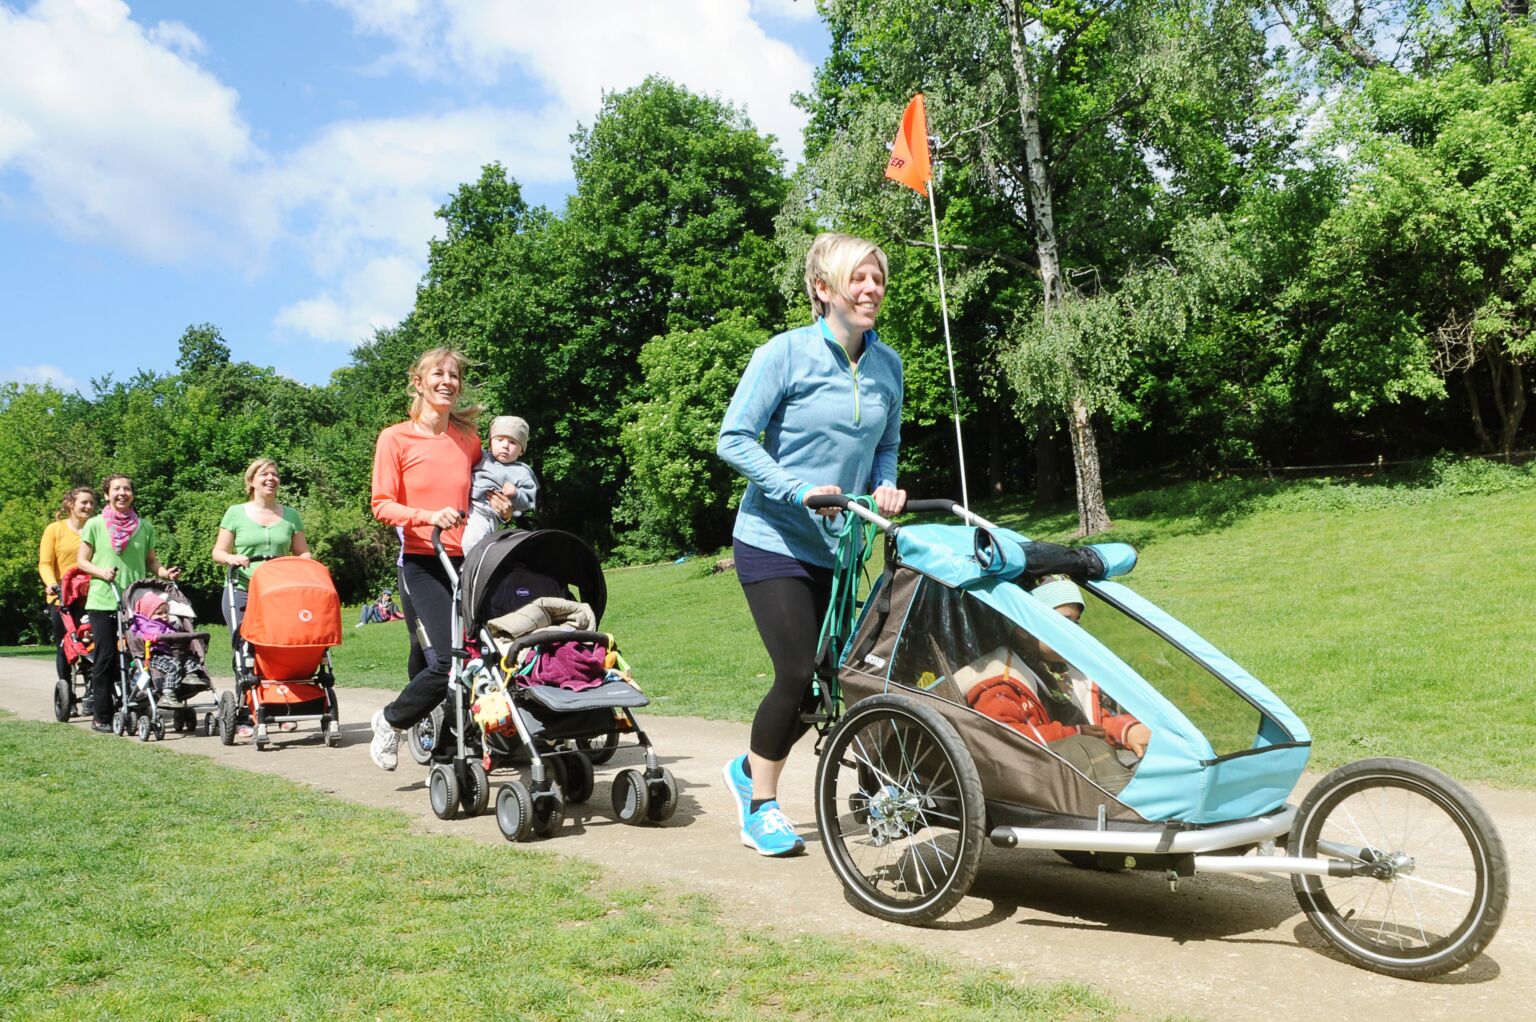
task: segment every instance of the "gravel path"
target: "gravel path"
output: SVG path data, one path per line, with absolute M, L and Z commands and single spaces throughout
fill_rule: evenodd
M 781 861 L 764 860 L 741 846 L 719 768 L 745 741 L 745 725 L 654 715 L 640 718 L 683 790 L 678 814 L 663 828 L 618 825 L 609 807 L 608 782 L 618 769 L 638 762 L 638 752 L 628 746 L 598 772 L 598 788 L 589 805 L 571 808 L 559 835 L 531 846 L 600 863 L 618 877 L 709 893 L 733 922 L 786 935 L 812 933 L 897 941 L 1034 982 L 1076 981 L 1109 993 L 1135 1018 L 1186 1016 L 1214 1020 L 1257 1014 L 1296 1018 L 1408 1022 L 1459 1018 L 1528 1019 L 1536 998 L 1536 905 L 1522 883 L 1536 858 L 1536 792 L 1473 788 L 1499 825 L 1515 877 L 1509 912 L 1488 953 L 1465 969 L 1431 982 L 1400 981 L 1358 970 L 1333 957 L 1298 909 L 1287 878 L 1209 875 L 1185 880 L 1173 894 L 1160 876 L 1148 873 L 1100 874 L 1075 870 L 1049 853 L 988 849 L 972 893 L 940 928 L 916 929 L 879 922 L 850 907 L 813 836 L 807 856 Z M 346 738 L 339 749 L 324 748 L 314 730 L 276 736 L 270 751 L 169 734 L 159 748 L 202 756 L 243 769 L 285 776 L 354 802 L 403 810 L 420 830 L 504 845 L 492 817 L 444 822 L 431 815 L 424 786 L 425 772 L 402 753 L 400 771 L 384 775 L 368 761 L 366 722 L 393 694 L 373 689 L 339 689 Z M 0 706 L 26 719 L 51 720 L 52 661 L 0 657 Z M 808 740 L 792 756 L 782 800 L 792 819 L 814 822 L 811 789 L 814 761 Z

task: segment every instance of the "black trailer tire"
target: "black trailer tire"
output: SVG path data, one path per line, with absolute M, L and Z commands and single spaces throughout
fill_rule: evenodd
M 829 736 L 817 769 L 815 806 L 823 847 L 851 902 L 862 911 L 888 921 L 921 925 L 941 918 L 964 898 L 978 870 L 984 841 L 986 807 L 974 761 L 953 727 L 933 708 L 900 696 L 883 694 L 864 699 L 850 708 Z M 872 776 L 878 786 L 873 792 L 862 789 Z
M 73 686 L 71 681 L 61 679 L 56 682 L 53 700 L 53 710 L 56 721 L 63 722 L 69 721 L 72 713 L 74 699 Z
M 1370 970 L 1403 978 L 1422 979 L 1454 970 L 1480 955 L 1499 928 L 1508 900 L 1510 884 L 1505 848 L 1489 815 L 1463 787 L 1436 769 L 1405 759 L 1377 758 L 1352 762 L 1330 773 L 1311 790 L 1301 804 L 1289 836 L 1289 854 L 1368 865 L 1367 876 L 1293 876 L 1293 885 L 1302 909 L 1331 945 L 1353 964 Z
M 220 694 L 218 702 L 218 713 L 217 722 L 219 738 L 222 745 L 229 746 L 234 744 L 236 727 L 237 707 L 234 693 L 226 690 Z

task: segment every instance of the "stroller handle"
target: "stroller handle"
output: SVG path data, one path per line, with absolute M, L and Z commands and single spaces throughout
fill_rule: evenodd
M 835 508 L 849 512 L 873 524 L 883 532 L 890 533 L 896 526 L 888 519 L 854 501 L 847 494 L 822 494 L 809 497 L 805 504 L 810 509 Z M 911 499 L 906 502 L 903 511 L 917 513 L 952 513 L 969 524 L 995 530 L 995 525 L 949 498 L 930 499 Z
M 447 571 L 456 584 L 458 577 L 458 573 L 444 547 L 441 540 L 442 526 L 434 526 L 432 533 L 432 542 L 434 550 Z M 467 519 L 468 511 L 464 509 L 457 509 L 461 519 Z

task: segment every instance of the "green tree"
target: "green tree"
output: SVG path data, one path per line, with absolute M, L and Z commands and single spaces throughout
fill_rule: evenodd
M 739 484 L 734 472 L 715 453 L 719 428 L 731 395 L 754 349 L 766 341 L 770 333 L 744 317 L 733 317 L 703 329 L 678 331 L 654 339 L 642 349 L 643 395 L 623 429 L 620 441 L 631 471 L 618 512 L 622 522 L 633 526 L 625 541 L 633 560 L 689 550 L 713 550 L 728 543 Z

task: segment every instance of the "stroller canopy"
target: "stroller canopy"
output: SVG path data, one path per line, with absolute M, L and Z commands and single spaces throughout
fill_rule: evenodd
M 251 576 L 247 610 L 241 624 L 241 635 L 252 647 L 257 673 L 265 680 L 306 680 L 314 675 L 327 649 L 342 643 L 341 605 L 328 569 L 322 564 L 309 558 L 282 557 L 258 563 Z
M 540 596 L 566 596 L 571 588 L 577 591 L 580 600 L 591 607 L 596 621 L 600 622 L 606 605 L 606 586 L 600 565 L 594 551 L 577 536 L 556 529 L 503 531 L 478 544 L 467 554 L 461 573 L 461 615 L 470 632 L 477 632 L 486 621 L 511 611 Z
M 1014 580 L 1026 573 L 1024 536 L 1002 528 L 978 546 L 975 527 L 924 524 L 902 528 L 896 535 L 895 555 L 870 598 L 844 657 L 841 676 L 850 698 L 891 688 L 935 704 L 972 748 L 988 799 L 1024 812 L 1091 820 L 1102 805 L 1109 819 L 1131 825 L 1167 820 L 1199 825 L 1249 818 L 1283 805 L 1306 763 L 1311 738 L 1299 718 L 1264 685 L 1177 619 L 1119 582 L 1084 582 L 1087 603 L 1080 626 L 1034 597 Z M 1047 660 L 1082 688 L 1091 686 L 1150 730 L 1153 738 L 1122 790 L 1108 792 L 1042 743 L 970 707 L 966 686 L 1000 671 L 1028 682 L 1048 675 Z M 989 564 L 977 564 L 977 550 L 990 553 Z

